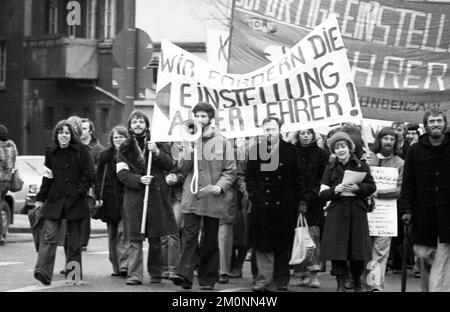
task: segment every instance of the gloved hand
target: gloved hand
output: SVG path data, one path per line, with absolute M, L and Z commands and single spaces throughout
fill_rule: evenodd
M 403 223 L 404 224 L 406 225 L 411 223 L 412 217 L 411 213 L 406 213 L 404 214 L 403 214 L 401 218 Z

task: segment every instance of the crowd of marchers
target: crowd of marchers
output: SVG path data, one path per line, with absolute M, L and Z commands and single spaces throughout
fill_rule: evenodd
M 386 272 L 400 273 L 403 257 L 421 280 L 422 291 L 450 291 L 450 135 L 447 131 L 447 116 L 437 108 L 426 112 L 423 117 L 424 134 L 419 131 L 419 125 L 396 122 L 376 133 L 375 142 L 369 146 L 364 140 L 359 126 L 347 123 L 332 129 L 326 136 L 309 129 L 281 134 L 282 124 L 276 117 L 268 117 L 262 123 L 263 134 L 257 141 L 247 138 L 227 139 L 214 129 L 215 109 L 211 104 L 200 102 L 192 109 L 195 120 L 202 125 L 199 142 L 154 143 L 151 139 L 149 118 L 141 111 L 132 112 L 125 126 L 119 125 L 113 128 L 109 137 L 109 146 L 105 148 L 96 140 L 94 123 L 74 116 L 56 123 L 52 136 L 52 145 L 45 149 L 45 171 L 34 209 L 40 212 L 41 222 L 37 246 L 38 254 L 33 276 L 45 285 L 51 285 L 57 246 L 64 245 L 66 263 L 76 262 L 80 263 L 80 278 L 83 278 L 82 253 L 88 246 L 90 227 L 90 200 L 95 199 L 96 212 L 107 225 L 109 252 L 113 275 L 123 279 L 127 285 L 141 285 L 144 281 L 143 242 L 148 241 L 147 271 L 152 285 L 167 279 L 184 289 L 192 289 L 196 277 L 200 290 L 213 290 L 216 283 L 227 284 L 230 278 L 242 278 L 244 261 L 250 260 L 254 291 L 284 291 L 294 286 L 320 288 L 319 272 L 327 272 L 327 265 L 331 264 L 330 274 L 336 277 L 338 291 L 383 291 Z M 370 236 L 368 217 L 372 197 L 397 201 L 398 236 L 394 237 Z M 2 199 L 10 187 L 18 150 L 4 125 L 0 125 L 0 188 Z M 300 219 L 305 219 L 315 248 L 310 250 L 302 263 L 290 266 L 295 230 Z M 399 174 L 394 188 L 378 190 L 371 172 L 372 166 L 395 168 Z M 347 170 L 365 174 L 359 183 L 343 183 L 343 176 Z M 195 156 L 195 148 L 212 147 L 215 158 Z M 380 273 L 375 280 L 366 278 L 375 263 Z M 233 146 L 234 154 L 248 155 L 243 158 L 225 155 L 227 145 Z M 269 171 L 263 168 L 273 157 L 277 157 L 277 165 Z M 292 274 L 300 279 L 298 283 L 290 283 Z M 175 155 L 171 152 L 175 144 L 180 152 Z M 67 276 L 70 272 L 64 267 L 61 273 Z M 5 245 L 4 238 L 0 234 L 0 244 Z M 262 157 L 261 148 L 270 157 Z

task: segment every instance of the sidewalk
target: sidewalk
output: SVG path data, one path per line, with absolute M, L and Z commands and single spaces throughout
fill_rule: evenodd
M 27 215 L 19 214 L 15 214 L 14 217 L 14 223 L 10 225 L 9 230 L 10 233 L 31 233 L 30 225 L 29 222 L 28 217 Z M 102 222 L 101 220 L 97 220 L 91 219 L 91 234 L 107 234 L 107 227 L 106 223 Z

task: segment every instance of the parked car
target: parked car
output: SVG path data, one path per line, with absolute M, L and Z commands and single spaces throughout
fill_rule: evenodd
M 0 202 L 0 208 L 3 215 L 3 224 L 6 231 L 14 221 L 14 213 L 20 213 L 27 214 L 29 209 L 34 206 L 35 199 L 41 185 L 44 169 L 44 164 L 45 156 L 33 156 L 23 155 L 17 157 L 16 165 L 19 171 L 21 177 L 24 183 L 21 191 L 13 193 L 14 192 L 8 192 L 5 197 L 5 201 Z

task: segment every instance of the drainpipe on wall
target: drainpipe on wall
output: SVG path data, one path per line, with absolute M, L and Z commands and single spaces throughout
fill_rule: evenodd
M 122 115 L 122 121 L 125 125 L 128 117 L 134 109 L 135 92 L 136 84 L 136 36 L 135 15 L 136 5 L 135 0 L 125 0 L 124 7 L 125 11 L 124 18 L 124 29 L 128 30 L 126 43 L 125 66 L 125 75 L 124 79 L 125 85 L 125 106 L 124 111 Z

